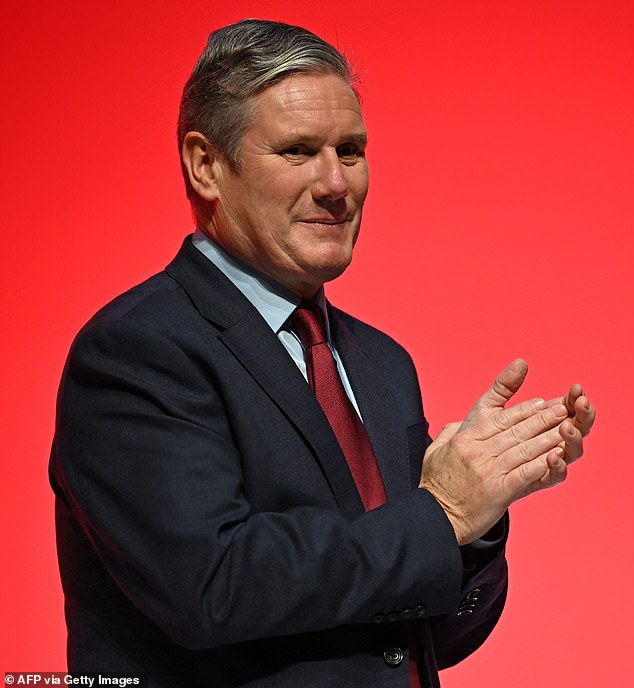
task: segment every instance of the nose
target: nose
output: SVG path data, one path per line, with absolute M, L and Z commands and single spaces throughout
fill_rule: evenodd
M 348 182 L 345 172 L 345 168 L 342 164 L 335 149 L 324 151 L 318 157 L 315 177 L 312 190 L 313 196 L 316 200 L 322 200 L 335 201 L 346 197 L 349 192 Z

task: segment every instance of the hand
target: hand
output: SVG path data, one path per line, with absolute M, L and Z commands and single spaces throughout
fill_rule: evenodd
M 547 402 L 547 408 L 562 403 L 567 407 L 570 420 L 563 423 L 561 427 L 562 441 L 559 446 L 564 451 L 563 458 L 568 465 L 583 455 L 583 437 L 587 436 L 591 429 L 595 418 L 595 410 L 590 404 L 580 384 L 575 384 L 571 388 L 567 396 L 554 398 Z M 475 404 L 461 425 L 456 424 L 456 431 L 471 426 L 476 422 L 490 417 L 504 409 L 505 405 L 520 388 L 528 371 L 528 365 L 524 359 L 516 359 L 498 376 L 493 385 Z M 543 487 L 551 486 L 557 483 L 551 481 L 547 473 L 542 478 Z M 554 462 L 560 453 L 554 452 L 551 458 Z
M 460 544 L 471 542 L 486 532 L 501 516 L 510 503 L 534 491 L 557 484 L 566 478 L 567 464 L 577 459 L 582 453 L 582 437 L 590 431 L 595 413 L 578 384 L 564 397 L 545 402 L 539 398 L 505 409 L 507 403 L 521 386 L 527 371 L 527 363 L 519 358 L 503 371 L 489 390 L 479 399 L 461 424 L 455 423 L 446 426 L 428 449 L 424 462 L 420 486 L 430 491 L 444 508 L 453 526 Z

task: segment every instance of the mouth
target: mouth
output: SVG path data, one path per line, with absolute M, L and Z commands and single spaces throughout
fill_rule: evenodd
M 313 224 L 333 226 L 340 225 L 348 222 L 350 218 L 346 217 L 341 218 L 312 218 L 301 220 L 302 224 Z

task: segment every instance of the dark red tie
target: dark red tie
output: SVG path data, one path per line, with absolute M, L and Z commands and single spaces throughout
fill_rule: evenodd
M 364 426 L 346 393 L 337 369 L 335 360 L 327 342 L 322 312 L 315 304 L 301 304 L 292 315 L 291 321 L 304 346 L 308 381 L 329 422 L 342 449 L 366 511 L 376 508 L 386 502 L 386 493 L 376 458 Z
M 335 360 L 328 344 L 321 309 L 314 304 L 308 303 L 299 306 L 291 316 L 291 322 L 304 347 L 308 381 L 329 422 L 342 449 L 366 511 L 373 509 L 385 503 L 387 499 L 383 482 L 376 458 L 364 426 L 344 389 Z M 420 682 L 413 641 L 410 645 L 410 688 L 419 688 Z

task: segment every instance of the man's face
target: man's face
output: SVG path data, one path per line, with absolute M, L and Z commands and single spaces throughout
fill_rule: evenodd
M 218 200 L 208 230 L 209 234 L 233 255 L 305 299 L 312 296 L 323 283 L 339 276 L 350 263 L 361 220 L 362 210 L 368 187 L 368 168 L 365 156 L 366 133 L 359 103 L 349 85 L 340 77 L 329 74 L 297 74 L 283 80 L 257 95 L 253 122 L 246 131 L 242 141 L 240 171 L 236 174 L 225 160 L 218 161 Z

